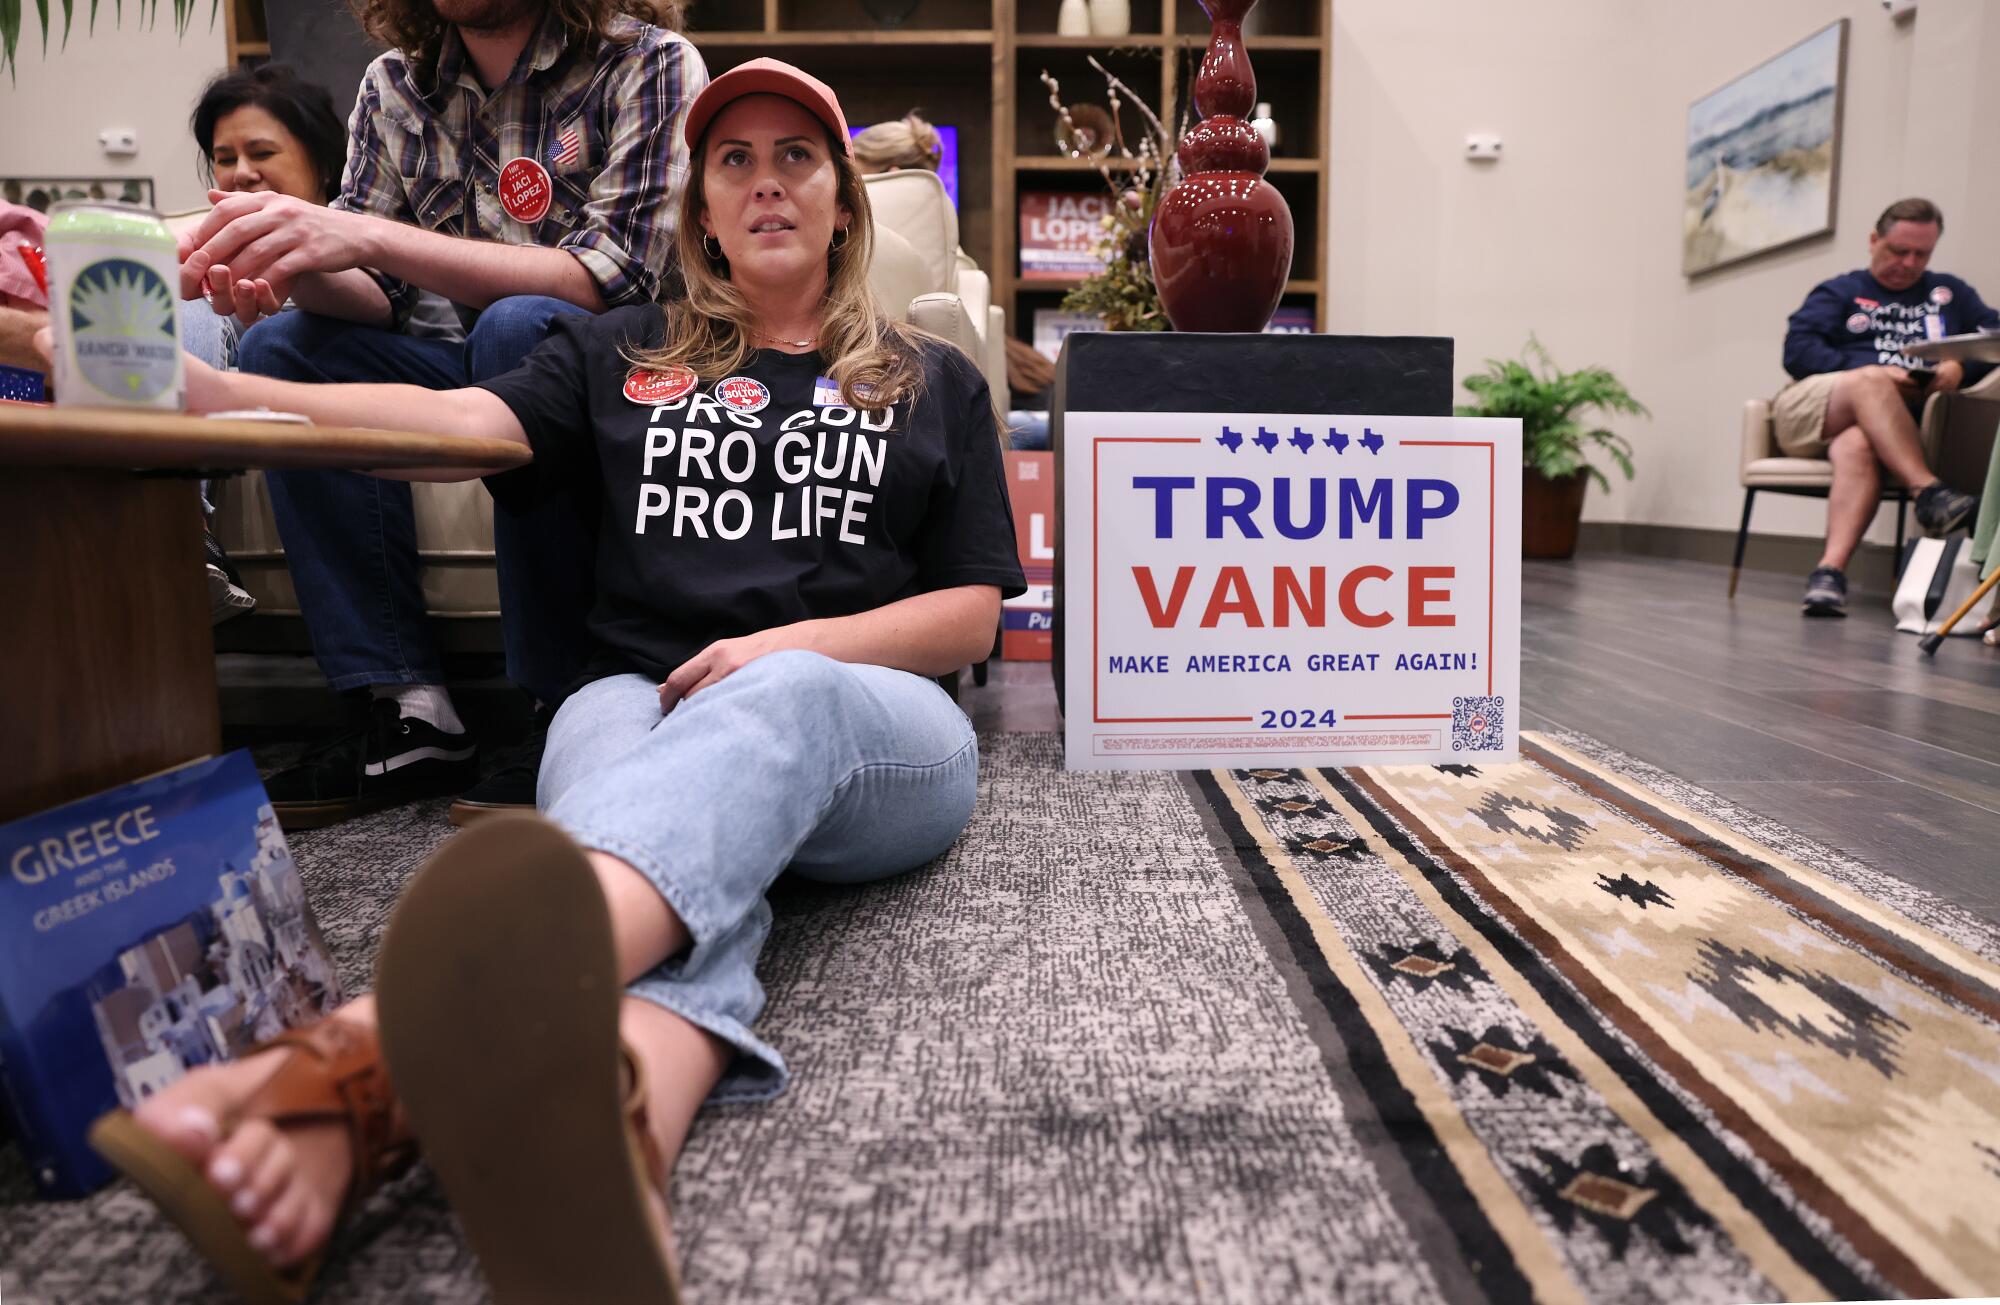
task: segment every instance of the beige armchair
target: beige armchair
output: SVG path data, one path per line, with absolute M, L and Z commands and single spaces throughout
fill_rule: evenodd
M 879 274 L 871 277 L 887 311 L 956 343 L 982 367 L 998 411 L 1004 413 L 1011 404 L 1006 379 L 1004 310 L 991 302 L 991 281 L 960 248 L 957 214 L 938 175 L 924 170 L 906 170 L 864 177 L 880 243 L 886 230 L 909 245 L 922 260 L 922 282 L 891 285 Z M 875 261 L 878 270 L 885 256 L 878 250 Z M 913 295 L 904 293 L 920 284 L 923 288 Z
M 870 269 L 871 288 L 889 313 L 956 343 L 982 366 L 1000 412 L 1007 409 L 1003 313 L 990 303 L 990 282 L 958 250 L 957 217 L 936 174 L 906 172 L 866 178 L 875 218 L 875 250 Z M 491 498 L 479 482 L 413 485 L 417 540 L 426 610 L 433 616 L 464 619 L 498 617 L 499 601 L 494 565 Z M 259 616 L 298 616 L 299 610 L 261 472 L 226 480 L 217 486 L 215 533 L 238 567 L 258 606 L 250 616 L 221 626 L 217 635 L 226 647 L 298 646 L 290 633 L 276 643 L 251 626 Z
M 1744 404 L 1741 433 L 1739 480 L 1745 492 L 1729 585 L 1729 598 L 1735 597 L 1748 538 L 1753 505 L 1758 491 L 1826 498 L 1834 477 L 1831 463 L 1824 459 L 1788 457 L 1777 446 L 1770 399 L 1751 399 Z M 1926 462 L 1950 483 L 1953 479 L 1939 463 L 1940 452 L 1947 445 L 1946 430 L 1955 425 L 1954 409 L 1963 408 L 1965 400 L 2000 395 L 1999 369 L 1961 393 L 1931 395 L 1925 402 L 1918 431 Z M 1897 504 L 1896 551 L 1900 560 L 1906 531 L 1906 516 L 1911 496 L 1906 488 L 1885 472 L 1880 497 Z M 1977 479 L 1964 488 L 1976 493 L 1982 483 Z M 1984 459 L 1979 463 L 1983 478 Z

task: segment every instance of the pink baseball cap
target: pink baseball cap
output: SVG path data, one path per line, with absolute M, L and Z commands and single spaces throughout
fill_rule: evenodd
M 758 57 L 713 78 L 688 109 L 684 122 L 684 136 L 691 150 L 697 148 L 709 124 L 722 109 L 740 97 L 755 94 L 775 94 L 794 101 L 823 123 L 845 147 L 843 151 L 852 156 L 852 147 L 845 117 L 835 93 L 824 83 L 791 64 L 768 57 Z

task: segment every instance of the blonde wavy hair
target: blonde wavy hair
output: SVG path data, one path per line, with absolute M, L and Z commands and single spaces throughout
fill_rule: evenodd
M 942 144 L 937 130 L 913 110 L 900 119 L 876 124 L 859 133 L 853 142 L 856 161 L 866 172 L 875 173 L 906 169 L 937 171 L 942 161 Z
M 915 347 L 920 340 L 944 343 L 936 337 L 891 319 L 883 312 L 868 283 L 873 224 L 865 183 L 853 160 L 830 131 L 825 138 L 837 173 L 836 202 L 851 212 L 846 240 L 829 248 L 827 288 L 820 309 L 818 339 L 821 355 L 830 360 L 825 374 L 839 385 L 843 403 L 858 408 L 884 408 L 900 400 L 914 400 L 922 389 L 923 369 Z M 665 344 L 653 351 L 628 350 L 625 357 L 638 367 L 653 369 L 674 365 L 686 366 L 705 380 L 720 379 L 742 370 L 752 354 L 753 312 L 730 278 L 726 259 L 711 258 L 705 247 L 699 216 L 705 203 L 705 152 L 700 141 L 691 150 L 689 180 L 682 193 L 674 242 L 686 293 L 661 305 L 666 317 Z

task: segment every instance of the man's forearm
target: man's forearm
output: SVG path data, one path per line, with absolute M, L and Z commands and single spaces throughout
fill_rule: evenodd
M 518 295 L 546 295 L 599 313 L 607 307 L 595 279 L 572 254 L 553 248 L 464 239 L 381 219 L 369 218 L 357 263 L 479 310 L 502 298 Z
M 366 272 L 356 268 L 334 273 L 311 273 L 301 276 L 292 287 L 290 299 L 301 308 L 330 317 L 371 326 L 387 327 L 393 324 L 393 310 L 380 285 Z

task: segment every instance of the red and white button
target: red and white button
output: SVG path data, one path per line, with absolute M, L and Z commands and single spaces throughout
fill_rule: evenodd
M 622 387 L 624 396 L 633 403 L 648 406 L 670 403 L 685 397 L 695 389 L 699 379 L 691 369 L 682 365 L 675 365 L 659 370 L 633 370 Z
M 768 406 L 771 396 L 768 387 L 753 377 L 739 375 L 726 378 L 717 384 L 714 391 L 716 398 L 725 406 L 735 411 L 746 413 L 754 413 Z
M 523 156 L 511 160 L 502 167 L 498 180 L 498 195 L 503 208 L 509 216 L 521 222 L 532 224 L 540 221 L 548 212 L 553 199 L 553 187 L 548 171 L 536 160 Z

